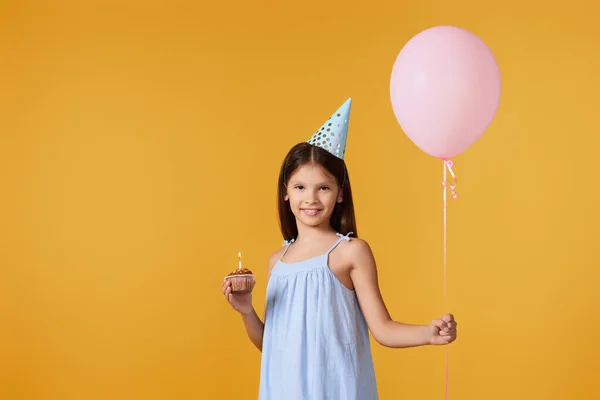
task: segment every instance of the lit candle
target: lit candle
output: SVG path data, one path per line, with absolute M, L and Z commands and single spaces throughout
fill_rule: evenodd
M 239 265 L 238 268 L 240 271 L 242 268 L 241 253 L 240 251 L 238 254 Z

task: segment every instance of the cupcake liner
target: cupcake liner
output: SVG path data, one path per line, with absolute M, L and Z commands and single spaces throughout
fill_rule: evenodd
M 252 286 L 254 279 L 254 274 L 242 274 L 238 275 L 231 275 L 224 277 L 231 282 L 232 293 L 250 293 L 252 290 Z

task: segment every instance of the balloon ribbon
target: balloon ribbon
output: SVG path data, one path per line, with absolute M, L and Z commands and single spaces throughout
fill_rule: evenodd
M 444 309 L 446 309 L 447 281 L 447 200 L 449 197 L 452 201 L 457 198 L 457 194 L 455 190 L 458 182 L 458 180 L 453 170 L 454 162 L 447 159 L 443 159 L 443 184 L 442 182 L 443 190 L 443 257 L 444 279 L 443 283 L 444 285 Z M 449 376 L 449 365 L 448 350 L 446 350 L 446 376 L 445 399 L 448 400 Z M 452 179 L 448 183 L 447 176 L 448 171 Z

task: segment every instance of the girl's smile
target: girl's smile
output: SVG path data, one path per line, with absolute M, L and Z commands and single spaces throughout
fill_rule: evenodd
M 303 211 L 305 215 L 310 216 L 316 216 L 323 210 L 319 209 L 314 209 L 302 208 L 301 211 Z

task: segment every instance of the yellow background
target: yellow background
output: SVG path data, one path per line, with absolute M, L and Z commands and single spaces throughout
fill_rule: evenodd
M 237 266 L 237 251 L 243 251 L 245 265 L 257 272 L 256 307 L 262 315 L 268 255 L 282 244 L 275 213 L 275 186 L 280 163 L 288 148 L 310 136 L 348 96 L 354 98 L 347 152 L 361 236 L 372 245 L 380 270 L 381 290 L 394 319 L 423 324 L 443 313 L 441 162 L 420 152 L 399 129 L 389 102 L 389 75 L 397 53 L 413 35 L 433 25 L 458 25 L 480 35 L 497 57 L 503 80 L 502 102 L 495 121 L 479 142 L 456 158 L 460 197 L 449 208 L 448 308 L 460 322 L 459 340 L 449 348 L 451 399 L 597 399 L 600 364 L 598 293 L 600 258 L 594 249 L 600 236 L 598 140 L 600 9 L 590 1 L 548 2 L 459 0 L 283 2 L 250 1 L 74 2 L 3 1 L 0 13 L 0 398 L 9 400 L 182 399 L 256 399 L 260 357 L 245 336 L 239 316 L 228 307 L 220 292 L 221 277 Z M 381 399 L 443 399 L 445 347 L 393 350 L 373 345 Z

